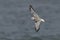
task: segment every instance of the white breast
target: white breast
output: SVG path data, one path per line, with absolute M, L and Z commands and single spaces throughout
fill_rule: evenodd
M 36 18 L 32 17 L 30 18 L 33 20 Z

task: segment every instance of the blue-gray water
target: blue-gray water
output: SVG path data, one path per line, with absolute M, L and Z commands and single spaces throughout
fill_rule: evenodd
M 0 40 L 60 40 L 60 0 L 0 0 Z M 33 25 L 34 27 L 34 23 L 31 19 L 31 15 L 29 9 L 29 4 L 32 4 L 35 9 L 37 13 L 38 15 L 39 13 L 39 16 L 43 18 L 43 20 L 44 18 L 46 22 L 41 24 L 40 27 L 42 28 L 38 31 L 40 32 L 35 32 Z

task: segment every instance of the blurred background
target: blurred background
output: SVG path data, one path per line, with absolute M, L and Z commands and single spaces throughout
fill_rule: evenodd
M 60 40 L 60 0 L 0 0 L 0 40 Z M 39 32 L 35 32 L 34 25 L 34 23 L 31 19 L 31 15 L 29 9 L 29 4 L 31 4 L 34 8 L 39 16 L 44 19 L 45 19 L 46 22 L 45 23 L 41 23 L 41 26 L 40 24 L 41 30 L 40 28 Z

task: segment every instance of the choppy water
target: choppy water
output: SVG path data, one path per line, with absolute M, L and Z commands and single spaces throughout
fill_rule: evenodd
M 60 0 L 0 0 L 0 40 L 60 40 Z M 45 19 L 46 22 L 41 24 L 40 28 L 41 26 L 41 28 L 39 32 L 35 32 L 33 25 L 34 26 L 33 20 L 32 22 L 31 17 L 31 15 L 28 8 L 29 4 L 32 4 L 36 11 L 39 15 L 40 16 Z

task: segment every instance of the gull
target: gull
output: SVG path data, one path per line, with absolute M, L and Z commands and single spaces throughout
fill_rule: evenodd
M 30 11 L 32 15 L 31 19 L 35 22 L 35 26 L 33 27 L 35 27 L 35 31 L 38 32 L 40 28 L 41 27 L 39 27 L 41 22 L 45 22 L 45 20 L 39 17 L 38 14 L 37 14 L 32 6 L 33 5 L 29 5 L 29 11 Z

